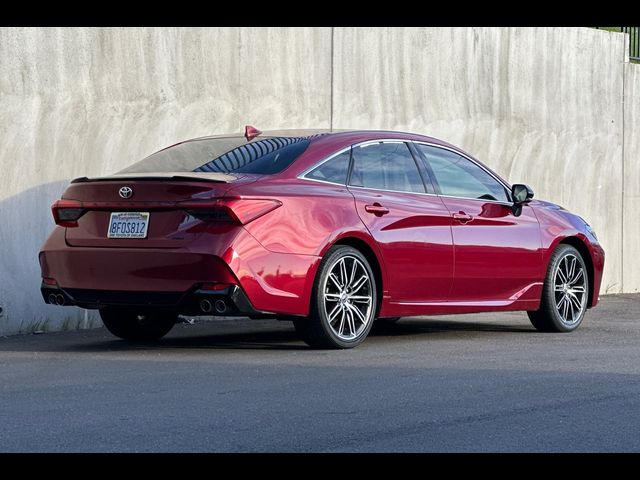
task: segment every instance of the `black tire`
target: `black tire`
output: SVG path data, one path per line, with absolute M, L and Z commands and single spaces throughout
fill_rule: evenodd
M 119 308 L 104 308 L 99 310 L 101 317 L 106 329 L 115 336 L 128 341 L 148 341 L 157 340 L 163 337 L 172 329 L 176 322 L 178 316 L 176 313 L 163 311 L 147 311 Z
M 362 253 L 353 247 L 342 245 L 335 245 L 327 251 L 319 267 L 313 286 L 309 317 L 294 320 L 294 325 L 299 337 L 312 347 L 327 349 L 346 349 L 355 347 L 363 342 L 369 333 L 374 322 L 377 304 L 377 297 L 375 277 L 367 259 Z M 362 267 L 368 276 L 368 282 L 362 287 L 367 296 L 371 297 L 368 308 L 359 306 L 365 309 L 363 316 L 365 322 L 360 322 L 353 313 L 347 314 L 347 319 L 351 314 L 352 322 L 356 322 L 353 327 L 353 338 L 346 338 L 340 336 L 340 326 L 337 333 L 328 318 L 328 314 L 325 302 L 325 287 L 329 282 L 329 275 L 334 267 L 344 258 L 346 263 L 356 258 L 361 266 L 355 267 L 362 272 Z M 341 308 L 345 312 L 349 310 L 350 306 L 339 307 L 337 302 L 335 308 Z M 336 324 L 342 320 L 336 318 Z M 342 305 L 342 300 L 337 301 Z
M 539 332 L 571 332 L 578 328 L 582 322 L 587 308 L 590 280 L 585 262 L 578 250 L 571 245 L 561 244 L 554 251 L 549 262 L 543 288 L 540 307 L 537 311 L 527 311 L 528 316 L 532 324 Z M 578 264 L 582 270 L 584 278 L 584 292 L 580 298 L 580 309 L 572 304 L 572 311 L 578 312 L 569 322 L 564 319 L 557 298 L 567 294 L 556 292 L 556 272 L 561 262 L 570 260 L 572 256 L 576 258 L 576 269 Z M 564 306 L 561 299 L 560 304 Z

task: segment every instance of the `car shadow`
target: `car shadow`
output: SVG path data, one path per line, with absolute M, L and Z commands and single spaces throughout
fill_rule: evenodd
M 531 325 L 512 325 L 453 320 L 429 319 L 402 319 L 395 323 L 389 323 L 382 321 L 377 321 L 372 328 L 370 336 L 394 336 L 462 332 L 482 332 L 505 333 L 531 333 L 536 331 Z
M 151 342 L 130 342 L 116 339 L 99 343 L 83 345 L 77 345 L 72 348 L 76 351 L 98 352 L 105 347 L 112 351 L 181 349 L 194 350 L 202 349 L 209 350 L 310 350 L 308 346 L 298 339 L 292 327 L 291 331 L 271 330 L 263 330 L 252 332 L 246 332 L 182 336 L 178 337 L 168 336 L 159 341 Z
M 204 322 L 193 325 L 180 325 L 165 338 L 154 342 L 130 342 L 112 338 L 104 338 L 108 333 L 103 330 L 99 330 L 100 341 L 88 341 L 85 337 L 81 342 L 75 337 L 72 342 L 68 337 L 64 342 L 48 342 L 48 351 L 97 353 L 102 352 L 166 351 L 175 350 L 235 350 L 316 351 L 300 340 L 289 322 L 270 321 L 252 325 L 256 321 L 242 320 L 237 322 L 225 322 L 225 326 L 218 326 L 215 322 Z M 531 333 L 536 331 L 528 326 L 432 319 L 405 319 L 393 324 L 376 322 L 368 337 L 377 339 L 411 337 L 415 339 L 434 341 L 449 339 L 454 335 L 459 338 L 461 333 L 479 334 L 488 333 L 496 334 L 511 333 Z M 0 343 L 0 351 L 4 347 Z
M 56 331 L 99 326 L 100 322 L 97 314 L 77 308 L 66 308 L 45 304 L 40 293 L 41 275 L 38 252 L 55 226 L 50 207 L 55 200 L 60 198 L 70 180 L 65 179 L 37 185 L 3 198 L 3 192 L 0 192 L 0 335 L 9 335 L 42 331 Z

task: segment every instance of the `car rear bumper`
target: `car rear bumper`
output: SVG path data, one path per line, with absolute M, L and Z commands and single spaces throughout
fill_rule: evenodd
M 62 306 L 76 306 L 89 309 L 96 309 L 109 307 L 167 308 L 186 315 L 251 316 L 258 316 L 265 313 L 254 309 L 243 290 L 237 285 L 231 285 L 221 290 L 208 290 L 199 285 L 195 285 L 186 292 L 117 291 L 111 290 L 71 289 L 61 288 L 57 286 L 47 285 L 43 283 L 41 287 L 41 292 L 45 303 Z
M 252 315 L 259 314 L 308 315 L 311 288 L 320 259 L 316 256 L 279 253 L 268 251 L 250 234 L 241 228 L 228 236 L 202 236 L 200 241 L 181 248 L 101 248 L 69 246 L 65 241 L 63 228 L 57 227 L 43 246 L 39 255 L 42 277 L 50 280 L 50 284 L 42 285 L 42 295 L 47 303 L 75 305 L 87 308 L 100 308 L 104 306 L 140 306 L 177 308 L 186 313 L 205 314 L 194 306 L 207 296 L 217 300 L 220 295 L 231 304 L 225 315 L 231 314 Z M 209 288 L 206 292 L 195 293 L 205 284 L 224 284 L 235 287 L 228 291 Z M 224 313 L 215 312 L 215 303 L 211 315 Z
M 226 264 L 218 256 L 184 251 L 153 249 L 99 249 L 72 247 L 67 247 L 57 250 L 49 250 L 41 252 L 40 257 L 42 276 L 54 278 L 58 285 L 66 289 L 149 292 L 186 292 L 195 284 L 208 282 L 239 283 Z

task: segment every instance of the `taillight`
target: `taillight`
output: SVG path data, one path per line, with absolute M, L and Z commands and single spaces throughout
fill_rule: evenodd
M 60 226 L 70 228 L 78 226 L 77 220 L 85 213 L 85 210 L 80 202 L 73 200 L 63 200 L 57 200 L 51 207 L 55 223 Z
M 233 222 L 235 223 L 246 224 L 268 213 L 282 205 L 282 202 L 270 199 L 240 199 L 222 198 L 211 201 L 193 202 L 187 202 L 181 205 L 187 212 L 194 216 L 203 220 L 210 221 Z

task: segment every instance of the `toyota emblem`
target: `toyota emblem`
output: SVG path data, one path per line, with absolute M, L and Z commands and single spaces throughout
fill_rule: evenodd
M 132 188 L 127 186 L 124 186 L 119 189 L 119 194 L 121 198 L 127 199 L 133 196 L 133 190 Z

